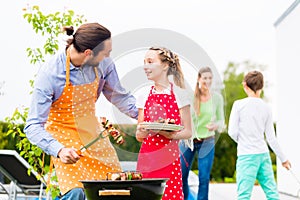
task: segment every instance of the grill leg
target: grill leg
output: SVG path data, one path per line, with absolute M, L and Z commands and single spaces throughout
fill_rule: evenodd
M 10 184 L 9 195 L 9 199 L 12 200 L 16 200 L 17 196 L 17 190 L 16 183 L 13 181 L 12 180 Z

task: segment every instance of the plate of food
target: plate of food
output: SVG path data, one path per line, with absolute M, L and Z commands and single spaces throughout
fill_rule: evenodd
M 184 127 L 185 126 L 177 125 L 175 124 L 175 120 L 169 119 L 163 120 L 165 119 L 159 119 L 158 121 L 154 122 L 143 122 L 139 124 L 142 128 L 144 128 L 148 130 L 158 130 L 175 131 L 179 131 L 183 129 Z

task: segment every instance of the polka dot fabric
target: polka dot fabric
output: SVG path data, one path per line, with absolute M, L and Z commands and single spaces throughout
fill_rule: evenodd
M 93 83 L 75 86 L 68 82 L 68 73 L 65 79 L 67 79 L 65 88 L 60 98 L 55 102 L 52 105 L 46 126 L 46 130 L 50 132 L 56 140 L 62 143 L 65 147 L 79 149 L 99 133 L 100 124 L 99 123 L 95 116 L 95 106 L 98 84 L 98 76 Z M 83 157 L 75 164 L 63 164 L 59 159 L 52 157 L 61 193 L 64 194 L 70 190 L 77 187 L 84 188 L 80 180 L 100 180 L 106 179 L 107 172 L 114 172 L 121 171 L 121 169 L 117 155 L 108 137 L 98 141 L 96 144 L 83 153 Z
M 144 178 L 169 178 L 166 184 L 166 187 L 163 195 L 162 200 L 183 200 L 182 181 L 181 166 L 179 156 L 178 140 L 172 140 L 168 139 L 161 135 L 156 132 L 150 132 L 148 137 L 144 139 L 139 153 L 137 167 L 138 171 L 142 172 Z M 153 122 L 159 119 L 159 117 L 166 119 L 169 118 L 175 120 L 175 123 L 179 125 L 181 123 L 179 109 L 173 92 L 173 88 L 171 84 L 171 94 L 155 94 L 151 91 L 153 91 L 154 87 L 151 88 L 150 93 L 144 107 L 144 121 L 149 122 Z

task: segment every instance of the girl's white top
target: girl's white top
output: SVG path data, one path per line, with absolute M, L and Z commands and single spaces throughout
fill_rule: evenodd
M 269 152 L 268 143 L 273 151 L 279 158 L 283 163 L 287 160 L 280 147 L 275 135 L 271 109 L 269 107 L 261 98 L 249 97 L 243 99 L 235 101 L 232 108 L 229 120 L 228 133 L 233 140 L 237 143 L 237 155 L 257 154 Z
M 191 99 L 189 94 L 187 90 L 180 88 L 174 84 L 173 86 L 173 90 L 177 103 L 179 109 L 183 108 L 183 107 L 191 104 Z M 139 92 L 139 93 L 137 96 L 136 107 L 144 109 L 145 104 L 151 89 L 151 86 L 148 87 L 144 88 L 143 89 L 143 90 Z M 158 92 L 154 89 L 153 89 L 152 93 L 155 94 L 171 94 L 171 88 L 169 87 L 162 91 Z

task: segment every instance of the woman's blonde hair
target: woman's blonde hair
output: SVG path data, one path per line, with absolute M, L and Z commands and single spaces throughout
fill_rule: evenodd
M 199 86 L 199 79 L 200 79 L 202 74 L 208 72 L 212 74 L 213 74 L 211 68 L 209 67 L 202 67 L 204 68 L 200 68 L 200 70 L 198 72 L 197 80 L 194 93 L 194 99 L 193 103 L 194 109 L 198 117 L 200 115 L 200 111 L 201 103 L 200 97 L 202 93 L 201 94 L 201 90 Z

